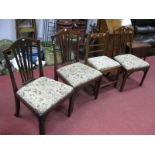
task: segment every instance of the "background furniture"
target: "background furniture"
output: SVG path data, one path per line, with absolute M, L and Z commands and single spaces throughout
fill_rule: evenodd
M 152 46 L 148 52 L 147 54 L 148 56 L 155 55 L 155 20 L 153 19 L 131 19 L 132 25 L 134 29 L 134 40 L 138 41 L 142 41 L 151 45 Z
M 16 37 L 17 39 L 21 37 L 29 37 L 35 39 L 37 38 L 36 31 L 36 24 L 35 19 L 16 19 Z
M 87 27 L 87 19 L 58 19 L 56 22 L 57 31 L 58 31 L 65 28 L 71 28 L 77 30 L 82 34 L 84 35 Z
M 50 37 L 53 36 L 54 36 L 54 35 L 56 31 L 56 20 L 52 19 L 44 19 L 43 22 L 43 40 L 42 45 L 43 43 L 44 47 L 50 47 L 51 45 L 51 38 L 52 40 L 54 39 Z
M 73 88 L 63 83 L 44 77 L 43 76 L 43 71 L 41 59 L 40 46 L 40 41 L 36 40 L 28 39 L 21 38 L 13 43 L 12 46 L 3 52 L 5 57 L 6 61 L 9 71 L 13 89 L 15 99 L 16 109 L 15 116 L 19 118 L 20 106 L 20 100 L 26 106 L 37 116 L 39 123 L 39 130 L 40 134 L 44 134 L 44 124 L 45 118 L 47 115 L 49 111 L 53 109 L 65 99 L 70 98 L 70 106 L 72 103 L 72 99 L 71 95 L 72 95 Z M 7 54 L 7 53 L 11 51 L 13 53 L 18 66 L 19 71 L 21 78 L 22 83 L 21 83 L 20 87 L 17 87 L 16 78 L 12 70 L 12 67 Z M 34 68 L 32 62 L 32 51 L 34 47 L 37 48 L 39 61 L 39 77 L 34 76 Z
M 122 71 L 123 77 L 122 83 L 120 89 L 120 91 L 123 91 L 127 78 L 133 73 L 137 71 L 143 71 L 143 76 L 141 81 L 139 85 L 141 86 L 143 83 L 149 69 L 149 64 L 145 61 L 131 54 L 131 50 L 133 34 L 133 29 L 125 26 L 123 26 L 119 28 L 115 30 L 114 29 L 114 34 L 113 53 L 114 59 L 120 63 L 122 67 Z M 130 46 L 129 49 L 129 54 L 125 54 L 126 50 L 126 45 L 128 41 Z
M 95 85 L 94 91 L 94 95 L 95 99 L 99 96 L 98 95 L 102 73 L 86 65 L 79 62 L 79 44 L 81 37 L 80 32 L 70 29 L 63 29 L 56 33 L 55 37 L 55 41 L 56 45 L 53 45 L 54 49 L 54 66 L 55 80 L 58 80 L 58 76 L 59 77 L 66 83 L 70 85 L 74 88 L 74 96 L 73 96 L 75 99 L 75 96 L 80 89 L 85 87 L 90 84 L 90 83 Z M 60 52 L 61 54 L 62 62 L 59 64 L 58 65 L 57 56 L 57 52 Z M 72 110 L 73 112 L 73 107 L 74 105 L 72 104 L 69 114 L 70 117 Z
M 110 32 L 109 33 L 109 39 L 108 44 L 107 51 L 106 55 L 109 57 L 112 57 L 113 51 L 112 52 L 113 48 L 113 34 L 114 30 L 122 26 L 122 20 L 120 19 L 99 19 L 97 23 L 97 26 L 100 33 Z
M 57 21 L 56 19 L 56 24 L 57 32 L 62 29 L 68 28 L 78 31 L 80 33 L 81 37 L 79 45 L 81 47 L 79 48 L 80 52 L 79 50 L 80 59 L 83 59 L 84 57 L 85 36 L 87 27 L 87 24 L 88 20 L 86 19 L 58 19 Z
M 4 59 L 3 51 L 5 50 L 12 45 L 13 42 L 12 41 L 7 39 L 2 39 L 4 40 L 0 40 L 0 75 L 7 74 L 8 73 L 8 69 L 7 69 L 5 60 Z M 9 57 L 10 59 L 13 58 L 12 53 L 9 53 Z
M 133 55 L 137 55 L 136 56 L 144 59 L 144 61 L 146 57 L 149 51 L 150 51 L 151 45 L 142 41 L 133 41 L 132 43 L 131 50 L 133 51 L 131 51 Z M 129 41 L 127 44 L 128 49 L 130 46 Z
M 122 26 L 122 20 L 120 19 L 99 19 L 97 25 L 98 23 L 98 28 L 100 32 L 105 32 L 108 31 L 111 35 L 113 33 L 115 29 L 120 28 L 118 27 Z

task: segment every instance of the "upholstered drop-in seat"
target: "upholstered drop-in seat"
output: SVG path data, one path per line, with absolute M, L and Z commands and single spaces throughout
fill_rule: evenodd
M 131 54 L 125 54 L 123 55 L 119 55 L 114 57 L 114 59 L 120 63 L 127 71 L 130 70 L 134 70 L 143 68 L 148 67 L 149 67 L 149 63 L 148 63 L 145 61 Z
M 40 115 L 44 114 L 47 111 L 52 107 L 62 100 L 73 91 L 73 89 L 72 87 L 60 82 L 44 77 L 41 77 L 24 86 L 17 91 L 17 95 L 21 98 L 31 107 L 36 110 L 36 112 Z
M 84 84 L 102 76 L 102 74 L 99 70 L 98 72 L 97 70 L 90 67 L 79 62 L 77 63 L 76 63 L 62 67 L 57 70 L 57 73 L 62 76 L 62 78 L 66 80 L 67 82 L 68 83 L 75 88 L 76 87 L 78 87 Z
M 120 67 L 120 64 L 114 60 L 106 56 L 100 56 L 96 57 L 90 58 L 88 60 L 88 64 L 92 66 L 94 68 L 98 70 L 103 71 L 109 70 L 117 67 Z

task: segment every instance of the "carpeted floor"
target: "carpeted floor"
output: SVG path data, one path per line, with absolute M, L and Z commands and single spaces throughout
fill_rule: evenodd
M 138 83 L 142 75 L 141 71 L 134 74 L 127 81 L 124 92 L 120 92 L 112 87 L 108 87 L 100 90 L 99 97 L 97 100 L 94 100 L 92 96 L 90 96 L 84 92 L 80 91 L 76 98 L 74 111 L 69 119 L 66 114 L 68 103 L 67 101 L 62 104 L 59 108 L 52 112 L 48 115 L 46 120 L 45 125 L 46 134 L 57 135 L 80 134 L 89 134 L 93 135 L 100 134 L 149 134 L 155 134 L 155 56 L 153 56 L 146 59 L 150 64 L 151 66 L 143 86 L 139 88 Z M 17 119 L 14 115 L 14 100 L 12 88 L 10 80 L 8 75 L 0 76 L 0 135 L 13 135 L 38 134 L 38 122 L 36 118 L 33 113 L 22 104 L 21 105 L 21 117 Z M 53 78 L 53 72 L 52 67 L 45 67 L 45 75 L 48 77 Z

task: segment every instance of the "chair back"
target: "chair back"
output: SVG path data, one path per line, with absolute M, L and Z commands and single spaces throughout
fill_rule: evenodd
M 33 69 L 34 71 L 33 61 L 33 57 L 32 59 L 33 53 L 33 49 L 34 47 L 37 51 L 39 63 L 39 69 L 40 77 L 43 76 L 43 72 L 41 59 L 40 46 L 40 42 L 41 41 L 28 38 L 21 38 L 13 43 L 9 48 L 4 51 L 3 52 L 6 62 L 9 72 L 11 80 L 13 87 L 14 93 L 18 90 L 14 74 L 12 69 L 12 65 L 7 54 L 11 52 L 13 54 L 15 61 L 16 65 L 17 64 L 19 72 L 21 77 L 22 83 L 24 85 L 35 79 L 34 76 Z
M 99 56 L 106 55 L 107 53 L 106 54 L 108 46 L 109 34 L 107 33 L 89 33 L 87 36 L 86 44 L 85 55 L 85 64 L 89 63 L 88 62 L 88 58 L 90 57 Z
M 80 33 L 81 32 L 70 29 L 63 29 L 56 33 L 54 37 L 55 37 L 54 39 L 55 43 L 53 44 L 54 52 L 54 63 L 57 69 L 58 66 L 58 59 L 57 55 L 60 54 L 61 63 L 60 61 L 59 64 L 60 63 L 64 65 L 79 61 L 79 44 L 81 37 Z
M 129 46 L 129 48 L 128 52 L 131 53 L 131 50 L 133 38 L 133 33 L 134 33 L 133 29 L 126 26 L 122 26 L 118 28 L 119 29 L 114 30 L 113 41 L 113 57 L 120 54 L 124 54 L 127 53 L 127 42 Z

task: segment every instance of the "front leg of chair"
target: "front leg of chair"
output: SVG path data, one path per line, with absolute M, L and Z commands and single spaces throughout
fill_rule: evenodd
M 144 69 L 144 73 L 141 81 L 139 85 L 142 86 L 143 83 L 146 77 L 147 73 L 149 69 L 149 67 Z
M 102 77 L 96 82 L 95 87 L 94 99 L 97 99 L 98 97 L 100 86 L 102 78 Z
M 122 83 L 120 89 L 120 91 L 123 91 L 126 81 L 128 76 L 128 72 L 126 71 L 124 71 L 123 74 L 123 78 Z
M 15 116 L 18 117 L 19 117 L 20 109 L 20 100 L 19 99 L 15 97 Z
M 39 128 L 39 133 L 40 135 L 44 135 L 45 134 L 44 125 L 45 117 L 43 116 L 38 116 Z

